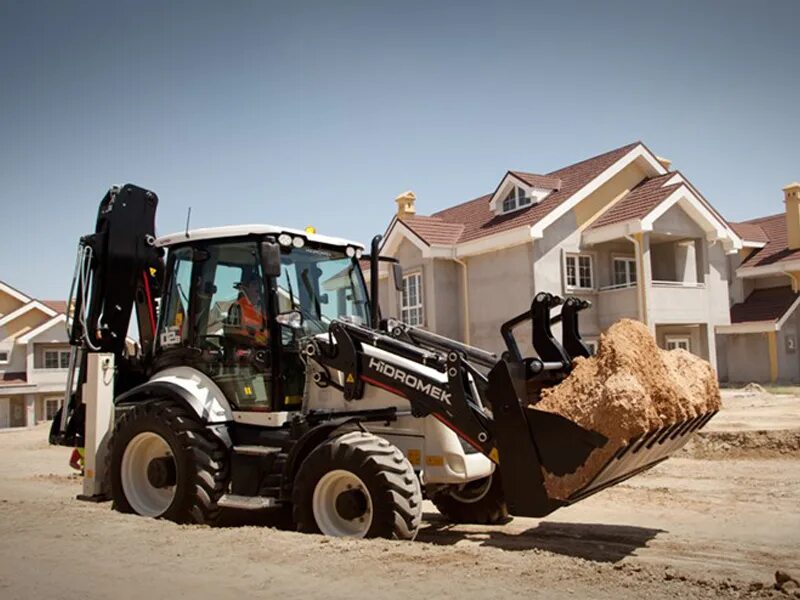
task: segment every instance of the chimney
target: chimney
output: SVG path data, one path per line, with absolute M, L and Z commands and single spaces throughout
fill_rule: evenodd
M 655 157 L 658 161 L 667 172 L 671 171 L 671 169 L 672 161 L 666 158 L 658 156 Z
M 413 191 L 407 191 L 395 198 L 395 202 L 397 203 L 397 218 L 400 219 L 415 215 L 415 203 L 416 197 Z
M 783 188 L 785 198 L 787 234 L 788 247 L 793 250 L 800 248 L 800 183 L 794 182 Z

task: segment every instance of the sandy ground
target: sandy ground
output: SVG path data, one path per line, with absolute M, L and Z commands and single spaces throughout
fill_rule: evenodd
M 627 482 L 541 520 L 517 518 L 505 526 L 450 526 L 426 503 L 425 525 L 415 543 L 330 539 L 251 525 L 217 528 L 183 526 L 111 512 L 109 505 L 75 501 L 81 483 L 66 466 L 68 450 L 46 446 L 47 428 L 0 433 L 0 598 L 304 598 L 477 598 L 519 595 L 548 598 L 789 597 L 770 588 L 776 568 L 800 573 L 800 450 L 793 449 L 800 430 L 778 426 L 800 422 L 800 399 L 723 392 L 725 406 L 700 445 Z M 758 441 L 766 429 L 783 441 L 764 444 Z M 745 439 L 750 448 L 732 452 Z

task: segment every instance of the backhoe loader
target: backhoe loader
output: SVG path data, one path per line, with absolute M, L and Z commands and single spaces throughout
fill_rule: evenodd
M 430 498 L 449 520 L 495 524 L 515 515 L 542 517 L 653 466 L 681 447 L 711 417 L 710 413 L 641 437 L 612 456 L 594 477 L 567 499 L 551 499 L 544 485 L 543 470 L 556 475 L 572 473 L 608 441 L 603 435 L 530 405 L 528 391 L 555 385 L 569 375 L 574 357 L 590 355 L 579 333 L 579 314 L 589 303 L 541 292 L 532 299 L 530 310 L 509 320 L 500 330 L 507 349 L 501 356 L 380 315 L 378 294 L 379 262 L 385 260 L 398 290 L 402 281 L 398 263 L 379 256 L 380 236 L 374 237 L 368 257 L 360 243 L 267 224 L 189 230 L 159 238 L 155 236 L 156 193 L 131 185 L 112 188 L 101 201 L 94 233 L 81 237 L 70 299 L 68 326 L 72 350 L 65 408 L 55 419 L 49 436 L 52 444 L 87 446 L 86 495 L 94 499 L 110 498 L 116 510 L 186 523 L 216 523 L 223 508 L 283 511 L 299 531 L 341 536 L 414 539 L 420 526 L 423 498 Z M 513 333 L 520 326 L 532 327 L 535 356 L 523 357 Z M 133 314 L 139 327 L 137 348 L 125 340 Z M 550 325 L 561 321 L 561 340 L 555 338 Z M 360 265 L 369 261 L 369 291 Z

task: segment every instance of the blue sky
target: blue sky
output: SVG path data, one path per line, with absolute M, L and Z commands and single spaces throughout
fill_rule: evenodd
M 419 213 L 426 214 L 493 190 L 506 169 L 546 172 L 638 139 L 683 171 L 727 218 L 737 220 L 783 211 L 781 186 L 800 178 L 800 53 L 797 46 L 800 2 L 404 2 L 58 2 L 0 0 L 0 279 L 42 299 L 66 297 L 78 236 L 92 231 L 97 205 L 110 184 L 132 182 L 154 190 L 160 195 L 159 234 L 181 229 L 190 205 L 194 227 L 262 221 L 298 227 L 313 224 L 321 232 L 367 241 L 389 223 L 397 193 L 414 189 Z

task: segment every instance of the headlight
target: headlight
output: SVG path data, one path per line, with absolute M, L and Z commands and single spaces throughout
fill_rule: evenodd
M 346 249 L 346 253 L 347 257 L 351 257 L 355 256 L 355 248 L 354 248 L 351 246 L 347 246 Z
M 278 240 L 279 244 L 282 246 L 287 247 L 291 245 L 292 245 L 292 238 L 289 234 L 285 233 L 279 235 Z
M 359 248 L 357 248 L 355 252 L 355 255 L 357 259 L 359 259 L 361 258 L 363 254 L 363 250 Z
M 297 236 L 292 239 L 292 245 L 296 248 L 302 248 L 305 244 L 305 240 L 301 237 Z

